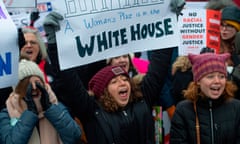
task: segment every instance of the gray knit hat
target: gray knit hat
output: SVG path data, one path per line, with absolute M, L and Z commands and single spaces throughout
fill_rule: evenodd
M 39 77 L 40 78 L 45 82 L 43 73 L 40 69 L 37 64 L 29 60 L 24 59 L 21 59 L 20 63 L 19 61 L 19 65 L 18 74 L 19 80 L 23 80 L 25 78 L 29 76 L 33 76 L 34 75 Z
M 225 20 L 229 20 L 234 21 L 240 23 L 240 8 L 239 8 L 235 6 L 229 6 L 225 7 L 222 11 L 222 18 L 220 19 Z

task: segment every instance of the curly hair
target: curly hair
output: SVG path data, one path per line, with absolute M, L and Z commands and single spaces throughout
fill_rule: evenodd
M 178 56 L 176 60 L 172 65 L 172 72 L 173 76 L 175 74 L 177 70 L 181 70 L 179 71 L 183 72 L 187 71 L 190 67 L 191 69 L 192 65 L 188 57 L 189 56 Z
M 117 104 L 117 103 L 109 93 L 107 90 L 107 88 L 105 88 L 104 93 L 104 95 L 99 98 L 99 101 L 105 111 L 106 110 L 108 112 L 115 112 L 122 108 L 122 107 Z M 129 103 L 136 101 L 137 101 L 143 98 L 141 91 L 141 89 L 139 83 L 137 83 L 132 79 L 130 78 L 129 80 L 131 88 L 131 91 L 129 100 L 128 104 Z
M 203 99 L 207 98 L 207 96 L 206 96 L 202 93 L 198 84 L 196 83 L 198 82 L 191 82 L 186 90 L 183 91 L 184 97 L 189 100 L 195 102 L 201 97 Z M 237 90 L 237 86 L 231 81 L 227 81 L 225 87 L 225 88 L 222 95 L 225 100 L 230 99 L 228 98 L 233 98 L 234 96 L 234 94 Z

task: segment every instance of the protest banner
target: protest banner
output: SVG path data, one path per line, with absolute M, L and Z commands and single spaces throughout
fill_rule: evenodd
M 5 7 L 10 8 L 32 8 L 36 7 L 36 0 L 3 0 L 3 1 L 5 5 Z
M 170 11 L 170 1 L 166 0 L 145 1 L 132 0 L 120 1 L 106 0 L 100 1 L 94 0 L 90 1 L 86 0 L 60 0 L 56 1 L 53 1 L 53 7 L 58 9 L 55 10 L 64 16 L 64 20 L 61 23 L 61 30 L 56 33 L 57 38 L 58 54 L 60 63 L 60 67 L 62 70 L 90 63 L 103 59 L 139 51 L 143 51 L 178 46 L 179 42 L 179 32 L 177 28 L 177 23 L 176 14 Z
M 214 52 L 218 53 L 219 52 L 220 44 L 220 22 L 221 16 L 219 11 L 210 10 L 204 9 L 185 9 L 187 10 L 183 10 L 183 16 L 180 16 L 178 21 L 181 38 L 181 41 L 179 47 L 179 55 L 186 55 L 190 53 L 197 54 L 199 54 L 201 50 L 205 47 L 212 48 Z
M 18 65 L 19 53 L 19 49 L 17 45 L 17 31 L 16 27 L 8 13 L 4 4 L 1 0 L 0 2 L 0 34 L 1 36 L 0 41 L 1 45 L 0 52 L 0 88 L 4 87 L 11 86 L 15 85 L 18 79 Z
M 36 8 L 37 4 L 37 1 L 35 0 L 3 0 L 4 4 L 7 9 L 7 10 L 11 16 L 16 26 L 20 28 L 21 27 L 29 25 L 30 22 L 29 17 L 30 19 L 30 14 L 32 10 L 32 9 Z

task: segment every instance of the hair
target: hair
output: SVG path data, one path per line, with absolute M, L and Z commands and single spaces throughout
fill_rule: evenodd
M 46 59 L 47 57 L 47 49 L 45 44 L 38 30 L 34 28 L 30 27 L 23 27 L 22 30 L 23 34 L 30 33 L 34 34 L 36 37 L 39 45 L 40 51 L 39 49 L 39 53 L 37 57 L 36 63 L 39 64 L 41 60 Z
M 192 67 L 192 65 L 188 57 L 189 56 L 178 56 L 176 60 L 172 65 L 172 73 L 174 75 L 178 69 L 179 70 L 182 72 L 185 72 L 186 71 Z
M 198 82 L 191 82 L 186 90 L 183 90 L 184 97 L 189 100 L 195 102 L 200 98 L 205 99 L 208 97 L 206 96 L 202 93 L 198 84 L 196 83 Z M 237 91 L 237 87 L 233 82 L 229 81 L 227 81 L 225 87 L 224 91 L 221 97 L 223 97 L 224 100 L 226 100 L 234 97 L 234 93 Z
M 221 54 L 222 53 L 228 53 L 232 55 L 234 53 L 236 48 L 235 47 L 235 35 L 234 37 L 229 39 L 230 40 L 222 40 L 221 38 L 220 45 L 220 49 L 219 53 Z M 233 66 L 234 64 L 232 57 L 232 56 L 227 60 L 228 65 L 229 65 Z
M 104 107 L 102 108 L 108 112 L 115 112 L 122 108 L 122 107 L 117 104 L 117 103 L 109 93 L 107 90 L 107 88 L 105 88 L 104 91 L 104 95 L 100 97 L 99 96 L 99 100 L 100 104 Z M 140 85 L 139 87 L 140 83 L 135 83 L 137 82 L 130 78 L 129 77 L 129 81 L 131 88 L 131 92 L 129 100 L 128 104 L 129 103 L 136 101 L 137 101 L 143 98 L 143 96 L 141 92 Z
M 24 79 L 19 81 L 15 89 L 15 92 L 19 94 L 20 96 L 20 98 L 26 97 L 25 96 L 27 92 L 27 88 L 29 84 L 29 82 L 30 76 L 29 76 L 25 78 Z
M 240 55 L 240 32 L 237 32 L 236 37 L 235 35 L 234 46 L 235 46 L 234 49 L 235 47 L 234 52 L 239 55 Z

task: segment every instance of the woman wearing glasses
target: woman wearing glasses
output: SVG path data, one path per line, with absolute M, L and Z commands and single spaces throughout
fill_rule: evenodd
M 240 73 L 239 75 L 240 69 L 240 48 L 236 43 L 240 40 L 236 40 L 239 39 L 240 32 L 240 10 L 238 7 L 234 6 L 228 6 L 224 8 L 223 7 L 222 14 L 221 23 L 220 27 L 221 41 L 220 53 L 230 53 L 231 55 L 227 62 L 228 66 L 229 79 L 234 81 L 238 86 L 239 91 L 238 89 L 236 96 L 239 96 L 238 99 L 240 99 Z

